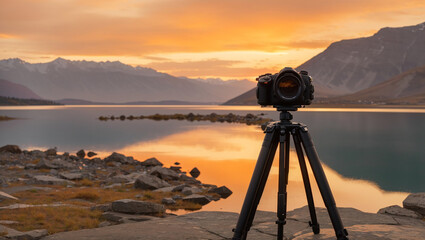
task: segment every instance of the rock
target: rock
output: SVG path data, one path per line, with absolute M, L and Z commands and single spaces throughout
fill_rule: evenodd
M 199 204 L 204 205 L 208 204 L 211 200 L 209 199 L 205 196 L 196 194 L 193 194 L 183 198 L 182 200 L 184 201 L 191 202 Z
M 87 153 L 88 158 L 89 157 L 90 158 L 97 155 L 97 153 L 90 151 Z
M 40 160 L 35 166 L 36 169 L 54 169 L 58 167 L 54 165 L 51 161 L 44 158 L 41 158 Z
M 142 166 L 150 167 L 155 166 L 163 166 L 163 165 L 160 161 L 155 158 L 150 158 L 142 162 L 141 163 Z
M 196 167 L 194 168 L 189 172 L 192 177 L 197 178 L 200 174 L 200 172 Z
M 30 152 L 30 155 L 35 158 L 45 158 L 47 156 L 46 153 L 39 150 L 34 150 Z
M 216 201 L 220 200 L 220 197 L 215 195 L 206 195 L 206 198 L 207 196 L 210 200 L 214 201 Z
M 71 181 L 70 181 L 63 179 L 57 178 L 52 176 L 44 175 L 36 175 L 38 176 L 34 176 L 32 180 L 29 181 L 33 183 L 33 184 L 50 185 L 62 185 L 75 184 Z
M 212 193 L 216 193 L 220 195 L 222 199 L 223 198 L 226 198 L 230 196 L 233 192 L 225 186 L 222 186 L 217 188 L 213 188 L 207 192 Z
M 124 164 L 133 164 L 135 162 L 133 158 L 131 157 L 127 157 L 124 155 L 119 153 L 113 152 L 111 155 L 104 159 L 105 162 L 118 162 Z
M 172 205 L 176 204 L 176 201 L 172 198 L 163 198 L 161 202 L 163 204 L 168 205 Z
M 174 165 L 178 165 L 177 166 L 181 164 L 179 162 L 175 162 Z
M 104 212 L 112 211 L 112 208 L 111 203 L 108 203 L 104 204 L 99 204 L 91 207 L 90 209 L 93 211 L 98 210 Z
M 20 146 L 14 145 L 6 145 L 0 148 L 0 153 L 3 152 L 7 152 L 11 153 L 18 154 L 22 153 L 22 150 L 18 147 Z
M 60 173 L 59 176 L 64 179 L 69 180 L 79 180 L 83 179 L 83 175 L 80 173 Z
M 100 223 L 99 222 L 98 228 L 100 228 L 110 226 L 112 225 L 112 223 L 108 221 L 104 221 Z
M 183 197 L 179 195 L 175 195 L 171 198 L 174 200 L 181 200 Z
M 82 149 L 80 150 L 76 153 L 76 154 L 78 158 L 83 159 L 86 155 L 85 151 Z
M 76 167 L 78 166 L 73 163 L 60 159 L 55 159 L 50 162 L 55 166 L 57 167 L 55 168 L 64 169 L 73 169 L 78 168 Z
M 46 149 L 45 154 L 48 156 L 56 156 L 57 154 L 57 149 L 55 148 L 51 148 L 47 150 Z
M 104 189 L 111 189 L 115 188 L 122 187 L 122 184 L 120 183 L 114 183 L 116 184 L 113 184 L 106 186 L 101 187 Z
M 158 219 L 156 217 L 144 215 L 135 215 L 123 213 L 113 212 L 106 212 L 102 214 L 102 217 L 108 221 L 109 221 L 117 223 L 123 223 L 132 221 L 133 222 L 140 222 L 154 219 Z
M 190 195 L 202 192 L 203 191 L 198 188 L 186 187 L 184 187 L 181 192 L 185 195 Z
M 110 178 L 109 179 L 108 177 L 106 181 L 108 184 L 125 183 L 131 182 L 131 179 L 124 175 L 120 174 L 115 176 L 114 176 Z
M 169 186 L 171 187 L 165 187 L 154 190 L 153 192 L 173 192 L 173 191 L 175 187 L 173 186 Z
M 8 181 L 5 177 L 1 177 L 0 175 L 0 188 L 8 187 L 9 186 Z
M 397 205 L 393 205 L 381 209 L 377 212 L 380 214 L 387 214 L 391 215 L 408 217 L 415 218 L 422 218 L 422 216 L 418 213 L 414 211 L 404 208 L 401 207 Z
M 403 202 L 403 206 L 404 208 L 412 210 L 424 216 L 425 216 L 425 192 L 421 192 L 423 193 L 413 193 L 408 196 Z
M 4 220 L 0 220 L 0 224 L 10 225 L 13 224 L 19 224 L 19 222 L 15 221 Z
M 5 200 L 11 199 L 12 200 L 18 200 L 18 198 L 14 197 L 15 196 L 9 195 L 9 194 L 2 191 L 0 191 L 0 201 Z
M 158 204 L 150 202 L 140 201 L 129 199 L 121 199 L 123 200 L 119 200 L 112 202 L 112 210 L 115 212 L 125 213 L 136 214 L 156 214 L 165 212 L 165 209 L 163 205 Z
M 175 186 L 172 191 L 173 192 L 182 192 L 185 187 L 190 187 L 189 185 L 183 184 L 181 185 Z
M 179 178 L 181 180 L 189 184 L 201 184 L 201 182 L 192 177 L 190 177 L 184 174 L 181 174 Z
M 160 178 L 164 180 L 175 180 L 179 179 L 179 175 L 174 171 L 170 169 L 164 168 L 161 167 L 161 166 L 157 166 L 152 169 L 151 170 L 150 175 L 152 175 Z
M 170 169 L 174 171 L 179 173 L 180 171 L 181 173 L 181 167 L 179 166 L 171 166 Z
M 40 229 L 38 230 L 34 230 L 25 232 L 13 231 L 8 231 L 8 234 L 6 235 L 7 239 L 24 240 L 37 240 L 48 235 L 48 231 L 45 229 Z
M 167 182 L 155 176 L 149 175 L 140 175 L 136 180 L 134 184 L 134 187 L 139 189 L 148 190 L 154 190 L 160 188 L 166 187 L 170 187 L 171 185 Z

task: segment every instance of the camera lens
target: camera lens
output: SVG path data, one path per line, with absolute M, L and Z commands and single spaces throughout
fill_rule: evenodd
M 277 83 L 277 92 L 279 96 L 285 100 L 293 100 L 299 96 L 301 89 L 300 82 L 296 77 L 292 76 L 285 76 L 281 78 L 280 78 Z

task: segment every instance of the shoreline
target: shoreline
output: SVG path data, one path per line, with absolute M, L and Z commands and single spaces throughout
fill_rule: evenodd
M 143 161 L 139 161 L 130 156 L 126 156 L 115 152 L 101 160 L 95 152 L 80 150 L 75 155 L 67 153 L 59 154 L 55 148 L 44 150 L 21 150 L 17 145 L 7 145 L 0 148 L 0 226 L 5 225 L 9 228 L 19 231 L 33 231 L 41 228 L 46 230 L 49 234 L 66 231 L 112 225 L 174 216 L 173 211 L 183 209 L 189 212 L 199 210 L 205 205 L 211 202 L 226 198 L 232 194 L 231 190 L 226 187 L 203 183 L 196 179 L 202 173 L 195 167 L 188 173 L 181 171 L 180 163 L 176 162 L 173 166 L 166 168 L 157 158 L 150 158 Z M 52 217 L 58 220 L 53 222 L 49 221 Z

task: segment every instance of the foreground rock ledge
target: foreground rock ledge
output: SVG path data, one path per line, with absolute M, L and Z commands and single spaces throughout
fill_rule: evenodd
M 43 238 L 45 240 L 61 239 L 62 240 L 85 239 L 98 239 L 107 240 L 118 239 L 122 240 L 131 239 L 148 239 L 146 240 L 168 239 L 231 239 L 232 235 L 232 230 L 236 225 L 238 214 L 226 212 L 197 212 L 180 216 L 156 219 L 135 223 L 130 223 L 100 228 L 60 233 Z M 425 234 L 425 221 L 418 219 L 409 219 L 409 221 L 400 221 L 389 215 L 381 214 L 365 213 L 352 208 L 339 208 L 343 223 L 349 233 L 350 240 L 357 239 L 377 240 L 402 239 L 421 239 Z M 321 233 L 314 236 L 308 224 L 309 218 L 308 207 L 303 207 L 289 212 L 285 231 L 286 239 L 315 239 L 326 240 L 335 239 L 334 231 L 330 222 L 326 209 L 322 208 L 317 208 L 318 220 L 321 227 Z M 268 212 L 258 211 L 255 218 L 253 226 L 249 232 L 248 239 L 259 239 L 263 240 L 276 239 L 276 213 Z

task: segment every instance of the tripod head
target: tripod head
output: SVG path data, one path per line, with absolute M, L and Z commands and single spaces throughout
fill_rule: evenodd
M 300 106 L 301 108 L 301 105 L 297 105 L 288 107 L 288 106 L 275 105 L 272 107 L 274 107 L 278 110 L 276 111 L 280 111 L 280 119 L 282 123 L 290 123 L 290 119 L 291 121 L 293 118 L 292 114 L 288 111 L 297 111 Z

